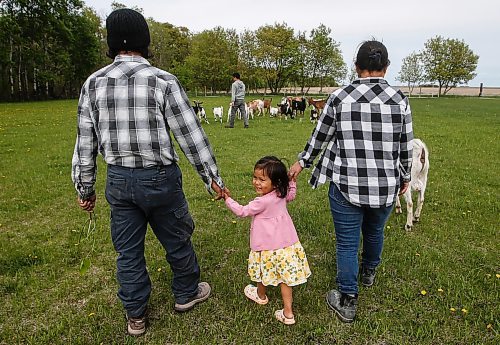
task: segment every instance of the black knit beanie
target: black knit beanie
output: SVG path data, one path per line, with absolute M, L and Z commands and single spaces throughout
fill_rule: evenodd
M 107 39 L 107 43 L 110 50 L 139 51 L 148 47 L 150 43 L 150 32 L 146 21 L 142 14 L 132 9 L 123 8 L 114 11 L 106 18 Z

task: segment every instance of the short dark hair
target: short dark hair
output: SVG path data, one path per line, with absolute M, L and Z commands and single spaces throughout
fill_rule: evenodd
M 238 79 L 240 79 L 240 74 L 237 72 L 236 72 L 232 74 L 232 76 Z
M 361 70 L 376 71 L 381 71 L 389 65 L 390 63 L 387 50 L 384 44 L 378 41 L 373 40 L 363 42 L 359 48 L 357 53 L 355 65 Z
M 264 174 L 270 178 L 272 185 L 277 191 L 277 195 L 281 198 L 285 198 L 288 192 L 289 185 L 289 181 L 288 177 L 287 168 L 283 162 L 278 158 L 274 156 L 265 156 L 257 161 L 254 167 L 254 170 L 259 169 L 263 170 Z

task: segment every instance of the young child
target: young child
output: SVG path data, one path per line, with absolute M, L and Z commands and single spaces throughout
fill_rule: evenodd
M 248 273 L 252 281 L 256 282 L 258 286 L 247 285 L 244 290 L 245 295 L 251 300 L 262 305 L 267 304 L 266 288 L 270 285 L 275 286 L 280 285 L 284 308 L 275 312 L 275 316 L 277 320 L 287 325 L 295 324 L 294 314 L 292 308 L 292 287 L 306 282 L 311 273 L 304 250 L 299 241 L 296 230 L 287 209 L 286 204 L 294 199 L 296 194 L 296 181 L 288 181 L 287 168 L 279 159 L 273 156 L 267 156 L 262 158 L 255 164 L 253 178 L 253 185 L 258 196 L 246 206 L 241 205 L 231 198 L 229 194 L 224 194 L 225 203 L 230 210 L 239 217 L 252 217 L 250 232 L 250 252 L 248 262 Z

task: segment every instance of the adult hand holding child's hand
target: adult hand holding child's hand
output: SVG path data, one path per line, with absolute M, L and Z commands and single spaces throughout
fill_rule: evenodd
M 288 174 L 290 180 L 296 181 L 296 179 L 303 169 L 299 162 L 297 161 L 291 166 L 289 171 Z

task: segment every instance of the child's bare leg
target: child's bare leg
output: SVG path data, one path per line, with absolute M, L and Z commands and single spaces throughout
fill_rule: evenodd
M 294 317 L 292 307 L 293 298 L 292 293 L 292 288 L 287 285 L 283 283 L 280 284 L 280 285 L 282 297 L 284 305 L 284 313 L 285 317 L 289 318 L 293 318 Z
M 260 282 L 258 282 L 257 285 L 257 293 L 260 299 L 265 299 L 266 297 L 266 286 L 264 285 Z

